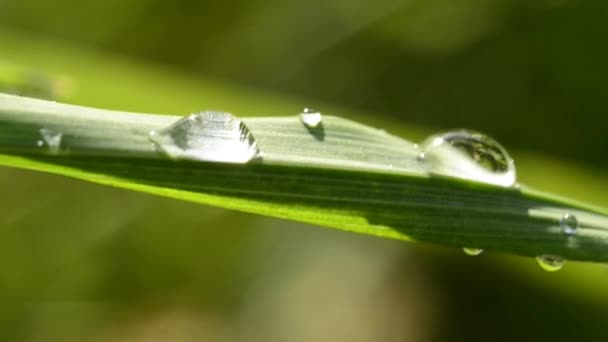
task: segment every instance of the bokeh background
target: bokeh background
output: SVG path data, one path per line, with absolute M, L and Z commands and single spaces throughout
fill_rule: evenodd
M 435 131 L 463 127 L 484 131 L 503 143 L 514 155 L 522 183 L 608 207 L 608 149 L 605 84 L 608 79 L 608 2 L 576 0 L 387 0 L 365 1 L 227 0 L 223 1 L 97 0 L 0 0 L 0 91 L 113 109 L 183 115 L 203 109 L 217 109 L 243 116 L 296 115 L 303 106 L 359 120 L 416 141 Z M 543 273 L 532 260 L 488 252 L 473 259 L 456 250 L 379 239 L 108 188 L 55 176 L 2 168 L 0 179 L 0 341 L 382 341 L 511 341 L 515 340 L 608 341 L 608 272 L 603 265 L 569 263 L 557 274 Z

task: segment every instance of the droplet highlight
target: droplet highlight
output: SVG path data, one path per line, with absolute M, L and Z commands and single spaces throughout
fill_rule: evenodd
M 305 108 L 300 114 L 300 119 L 301 121 L 306 127 L 311 128 L 316 128 L 322 125 L 322 114 L 319 112 L 313 109 L 309 108 Z
M 562 229 L 562 232 L 566 235 L 571 236 L 575 234 L 578 228 L 578 222 L 577 217 L 571 214 L 567 213 L 565 214 L 564 214 L 560 220 L 560 225 Z
M 48 153 L 55 155 L 60 153 L 61 147 L 63 134 L 48 128 L 40 128 L 39 131 L 41 139 L 36 142 L 37 147 L 44 147 L 48 148 Z
M 463 248 L 464 253 L 470 256 L 477 256 L 483 253 L 484 250 L 483 249 L 473 248 L 465 248 L 467 247 Z
M 553 272 L 561 270 L 566 262 L 566 260 L 560 256 L 546 254 L 548 255 L 541 255 L 536 257 L 537 262 L 542 269 L 548 272 Z
M 200 113 L 192 114 L 177 121 L 165 129 L 158 131 L 150 131 L 148 135 L 149 140 L 153 143 L 156 150 L 169 156 L 169 158 L 232 163 L 245 163 L 261 156 L 255 139 L 244 123 L 230 113 L 213 111 L 205 111 Z
M 477 132 L 465 130 L 457 130 L 431 136 L 424 141 L 421 146 L 421 151 L 418 157 L 419 161 L 426 164 L 430 174 L 459 178 L 501 186 L 510 187 L 516 185 L 516 171 L 514 162 L 506 150 L 496 141 L 487 135 Z

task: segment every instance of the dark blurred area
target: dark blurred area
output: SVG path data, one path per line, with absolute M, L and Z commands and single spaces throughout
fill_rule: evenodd
M 322 105 L 368 114 L 366 122 L 392 123 L 384 128 L 418 137 L 424 132 L 460 127 L 482 130 L 525 157 L 517 159 L 523 181 L 605 206 L 608 202 L 606 170 L 608 145 L 603 84 L 608 78 L 608 48 L 603 40 L 608 30 L 608 2 L 573 0 L 502 0 L 252 1 L 66 0 L 0 0 L 0 41 L 0 70 L 0 90 L 94 106 L 110 104 L 124 110 L 210 109 L 206 103 L 227 103 L 237 115 L 261 114 L 238 112 L 243 108 L 274 109 L 273 115 L 295 115 L 274 104 L 285 97 L 302 107 Z M 166 199 L 26 171 L 1 169 L 0 265 L 0 341 L 401 341 L 608 341 L 608 272 L 599 265 L 569 263 L 559 274 L 543 273 L 532 260 L 486 253 L 474 259 L 458 251 L 368 237 Z M 139 84 L 162 80 L 159 93 L 135 92 Z M 214 81 L 237 85 L 242 92 L 223 97 L 231 88 L 209 86 Z M 84 57 L 61 60 L 53 51 L 66 48 L 65 57 L 79 49 Z M 167 93 L 183 79 L 190 91 Z M 43 60 L 54 68 L 48 71 L 32 60 Z M 118 86 L 108 78 L 123 75 Z M 154 78 L 141 70 L 156 70 Z M 207 92 L 197 93 L 199 81 Z
M 564 0 L 459 0 L 301 1 L 255 0 L 208 1 L 106 0 L 49 2 L 45 0 L 11 1 L 0 2 L 0 20 L 6 25 L 71 41 L 87 46 L 175 67 L 187 73 L 229 80 L 233 82 L 322 103 L 333 103 L 437 129 L 460 127 L 483 129 L 505 144 L 604 166 L 608 159 L 596 152 L 607 150 L 604 87 L 608 74 L 608 49 L 603 42 L 607 32 L 608 3 L 601 1 Z

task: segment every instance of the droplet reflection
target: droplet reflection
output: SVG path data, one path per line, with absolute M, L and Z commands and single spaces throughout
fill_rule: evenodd
M 209 111 L 190 115 L 179 120 L 164 130 L 158 131 L 150 131 L 148 137 L 158 151 L 164 153 L 171 158 L 232 163 L 245 163 L 261 155 L 256 142 L 250 131 L 243 122 L 229 113 Z
M 313 109 L 309 108 L 305 108 L 300 114 L 300 119 L 301 121 L 306 127 L 311 128 L 315 128 L 319 127 L 322 123 L 322 114 L 319 112 Z
M 547 255 L 541 255 L 536 257 L 537 262 L 542 269 L 548 272 L 553 272 L 561 270 L 566 261 L 565 259 L 559 256 L 555 255 L 551 255 L 545 254 Z
M 515 186 L 516 181 L 516 172 L 514 161 L 500 144 L 490 137 L 481 133 L 464 130 L 458 130 L 430 136 L 422 145 L 419 160 L 426 164 L 431 174 L 460 178 L 507 187 Z

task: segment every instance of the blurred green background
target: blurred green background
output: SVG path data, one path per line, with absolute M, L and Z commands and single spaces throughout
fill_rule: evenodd
M 608 48 L 604 42 L 608 29 L 608 2 L 576 0 L 488 0 L 264 1 L 56 0 L 0 0 L 0 91 L 113 109 L 184 115 L 202 109 L 218 109 L 244 116 L 293 115 L 308 105 L 330 114 L 345 116 L 383 128 L 414 141 L 434 131 L 458 127 L 481 130 L 501 141 L 514 154 L 521 180 L 526 184 L 608 207 L 608 169 L 604 84 L 608 78 Z M 608 341 L 608 271 L 601 265 L 569 263 L 558 274 L 543 273 L 532 260 L 488 253 L 473 259 L 458 251 L 379 239 L 196 205 L 20 170 L 0 169 L 0 205 L 0 341 L 377 341 L 508 341 L 519 340 Z

